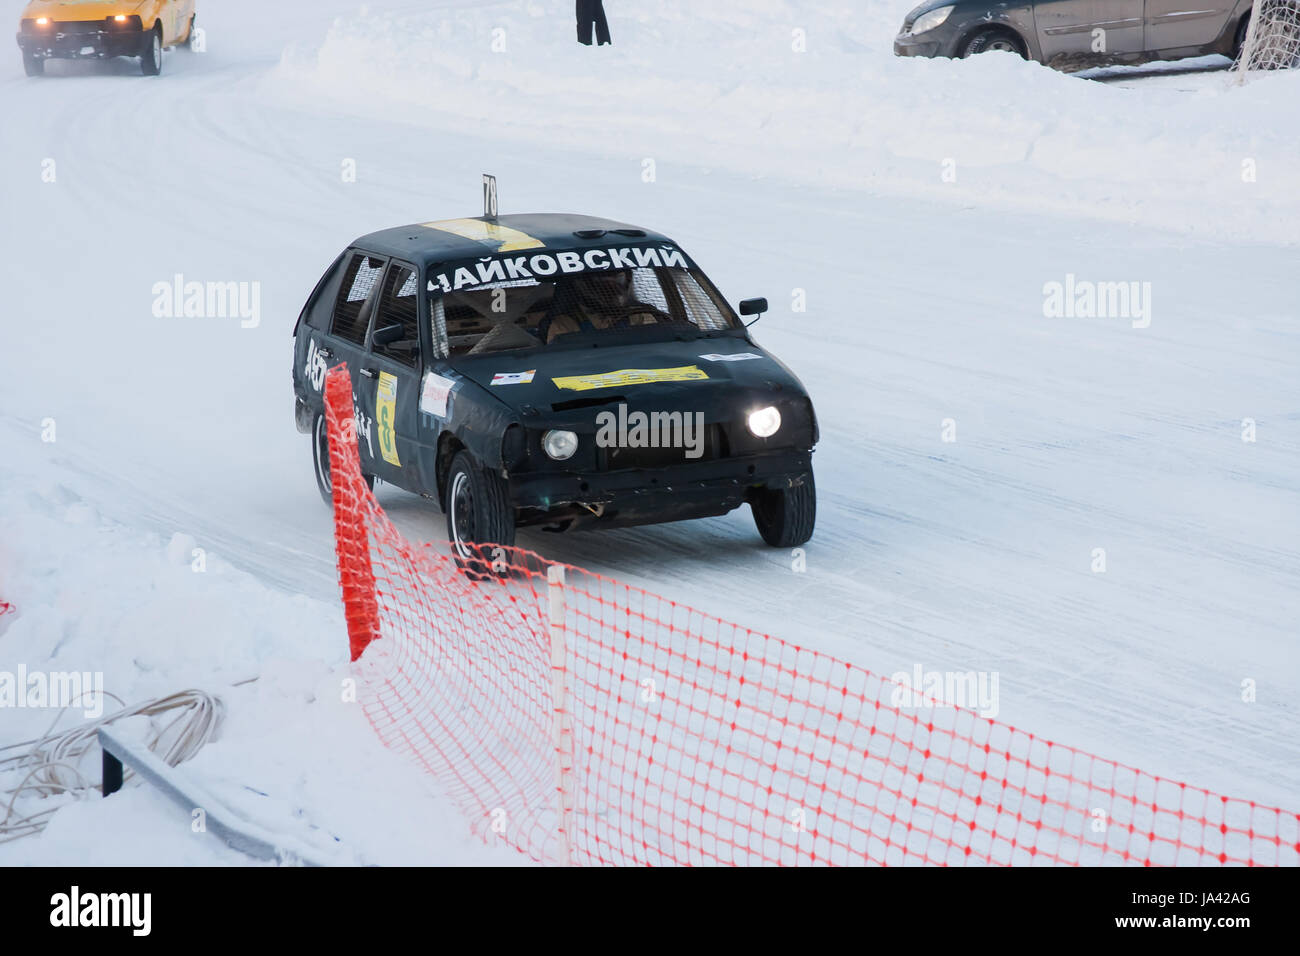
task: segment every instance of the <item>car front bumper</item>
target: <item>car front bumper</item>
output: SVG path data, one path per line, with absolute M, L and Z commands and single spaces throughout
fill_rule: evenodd
M 941 43 L 927 35 L 922 39 L 909 34 L 899 34 L 894 41 L 894 53 L 898 56 L 934 57 L 941 55 Z
M 17 42 L 24 55 L 40 59 L 106 58 L 120 56 L 140 56 L 145 50 L 150 35 L 141 29 L 106 29 L 90 31 L 65 32 L 60 30 L 60 24 L 54 24 L 50 29 L 40 32 L 20 32 L 17 36 Z
M 913 34 L 905 29 L 897 35 L 894 42 L 894 53 L 899 56 L 956 58 L 963 37 L 967 35 L 974 24 L 968 14 L 955 13 L 938 26 L 921 34 Z
M 669 468 L 621 470 L 591 474 L 555 473 L 532 473 L 509 476 L 511 502 L 520 512 L 520 524 L 566 524 L 571 527 L 598 525 L 605 527 L 633 526 L 722 515 L 749 501 L 755 488 L 793 487 L 811 474 L 811 450 L 784 450 L 753 455 L 681 464 Z

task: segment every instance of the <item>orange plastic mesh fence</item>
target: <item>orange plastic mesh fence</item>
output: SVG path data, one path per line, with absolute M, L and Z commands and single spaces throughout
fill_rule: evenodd
M 474 831 L 488 841 L 503 841 L 540 862 L 579 864 L 1295 864 L 1300 861 L 1300 816 L 1154 776 L 955 708 L 893 706 L 894 683 L 852 665 L 580 569 L 567 567 L 563 586 L 548 582 L 548 564 L 535 554 L 496 548 L 489 557 L 510 573 L 473 580 L 450 557 L 402 539 L 360 475 L 351 384 L 345 367 L 330 372 L 326 388 L 339 572 L 363 708 L 383 742 L 421 763 L 464 810 Z

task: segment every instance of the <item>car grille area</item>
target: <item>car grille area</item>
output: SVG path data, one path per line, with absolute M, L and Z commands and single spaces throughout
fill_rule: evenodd
M 698 457 L 687 457 L 687 452 L 698 450 L 681 447 L 636 447 L 624 446 L 601 448 L 598 460 L 601 471 L 612 471 L 632 469 L 652 469 L 667 468 L 702 461 L 711 461 L 729 457 L 729 447 L 723 426 L 716 424 L 705 425 L 703 442 Z

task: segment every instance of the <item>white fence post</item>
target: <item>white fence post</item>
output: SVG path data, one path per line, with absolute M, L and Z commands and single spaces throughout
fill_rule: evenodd
M 555 771 L 556 805 L 558 816 L 558 864 L 565 866 L 571 865 L 571 828 L 573 804 L 573 745 L 571 719 L 568 708 L 567 653 L 565 638 L 565 569 L 561 564 L 548 567 L 549 614 L 551 649 L 551 678 L 553 709 L 552 731 L 555 748 Z

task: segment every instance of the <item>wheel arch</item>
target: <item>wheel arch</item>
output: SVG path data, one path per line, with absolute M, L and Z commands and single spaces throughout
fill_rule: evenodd
M 447 485 L 452 463 L 459 452 L 468 448 L 456 435 L 449 431 L 445 431 L 439 436 L 436 453 L 436 485 L 438 504 L 446 511 L 446 503 Z

